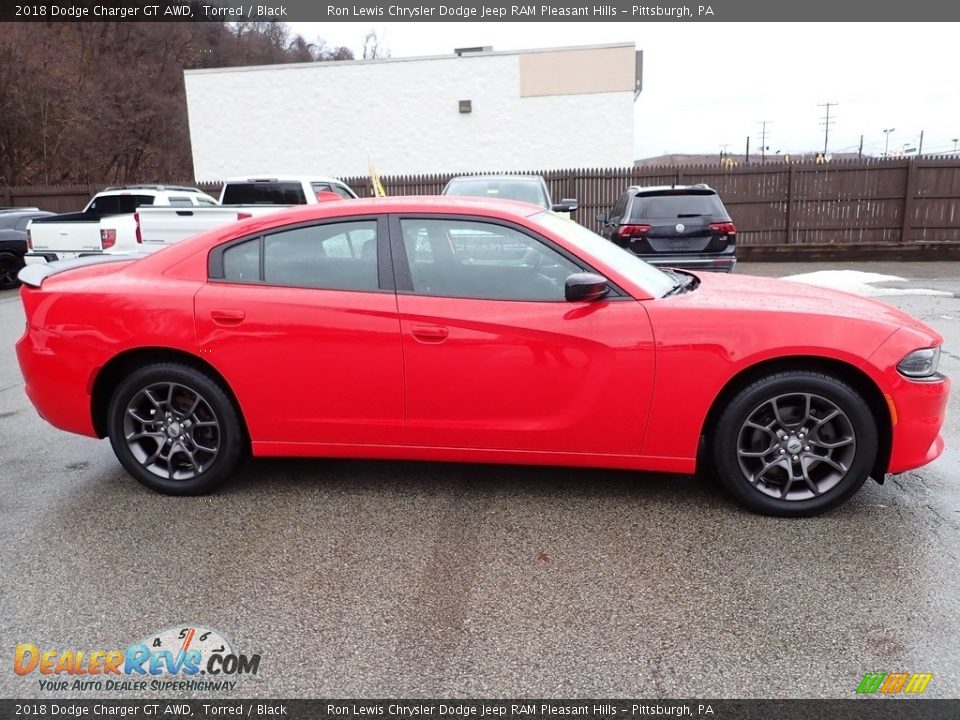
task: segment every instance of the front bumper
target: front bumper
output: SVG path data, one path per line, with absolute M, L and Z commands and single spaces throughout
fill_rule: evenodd
M 700 271 L 707 271 L 732 273 L 737 261 L 735 256 L 731 255 L 703 254 L 679 255 L 637 255 L 642 259 L 652 265 L 659 267 L 669 267 L 687 270 Z
M 933 461 L 943 452 L 944 444 L 940 431 L 944 421 L 951 383 L 949 378 L 939 374 L 931 378 L 923 380 L 911 380 L 901 378 L 887 395 L 887 400 L 896 419 L 893 427 L 891 453 L 888 472 L 895 474 L 921 467 Z

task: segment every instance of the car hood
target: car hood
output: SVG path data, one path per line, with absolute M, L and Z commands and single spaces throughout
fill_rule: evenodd
M 869 298 L 794 281 L 738 274 L 694 273 L 701 281 L 696 290 L 676 297 L 688 299 L 694 305 L 701 304 L 712 309 L 722 308 L 749 312 L 764 311 L 768 312 L 827 316 L 871 321 L 897 327 L 913 327 L 937 336 L 933 330 L 912 316 L 892 306 Z

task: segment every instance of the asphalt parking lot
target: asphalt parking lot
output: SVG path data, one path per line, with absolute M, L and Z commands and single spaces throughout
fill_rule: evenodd
M 123 648 L 163 628 L 191 624 L 220 629 L 241 651 L 262 655 L 258 675 L 241 677 L 234 691 L 196 694 L 209 697 L 850 697 L 866 671 L 933 672 L 926 696 L 960 697 L 960 406 L 955 385 L 946 428 L 947 452 L 933 465 L 863 489 L 849 504 L 819 519 L 781 521 L 741 511 L 710 479 L 610 471 L 357 461 L 252 460 L 234 483 L 209 498 L 171 498 L 149 492 L 124 474 L 107 443 L 58 432 L 38 417 L 24 394 L 13 346 L 24 325 L 18 294 L 0 293 L 0 627 L 0 697 L 54 697 L 38 688 L 37 674 L 20 678 L 10 669 L 14 646 L 26 642 L 57 649 Z M 871 263 L 849 268 L 905 278 L 871 283 L 873 293 L 921 318 L 945 336 L 942 371 L 960 380 L 960 263 Z M 827 264 L 742 265 L 743 273 L 781 275 L 831 270 Z

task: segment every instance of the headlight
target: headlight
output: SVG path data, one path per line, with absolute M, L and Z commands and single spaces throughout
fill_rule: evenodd
M 937 372 L 941 351 L 940 346 L 932 348 L 926 348 L 914 351 L 907 355 L 898 363 L 897 368 L 900 373 L 911 378 L 925 378 L 930 376 Z

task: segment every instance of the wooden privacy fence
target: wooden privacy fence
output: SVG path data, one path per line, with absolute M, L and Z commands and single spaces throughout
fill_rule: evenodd
M 628 185 L 661 185 L 706 183 L 718 191 L 737 227 L 740 246 L 781 250 L 813 251 L 819 248 L 859 247 L 950 246 L 960 243 L 960 157 L 793 164 L 775 162 L 728 167 L 719 165 L 666 166 L 528 171 L 517 174 L 543 174 L 555 199 L 575 197 L 581 205 L 575 219 L 596 231 L 596 211 L 607 212 Z M 33 205 L 57 212 L 78 211 L 101 186 L 0 188 L 0 205 Z M 380 177 L 388 195 L 439 194 L 453 173 Z M 371 195 L 369 177 L 344 178 L 361 197 Z M 222 183 L 199 183 L 200 187 L 212 194 L 218 193 Z

